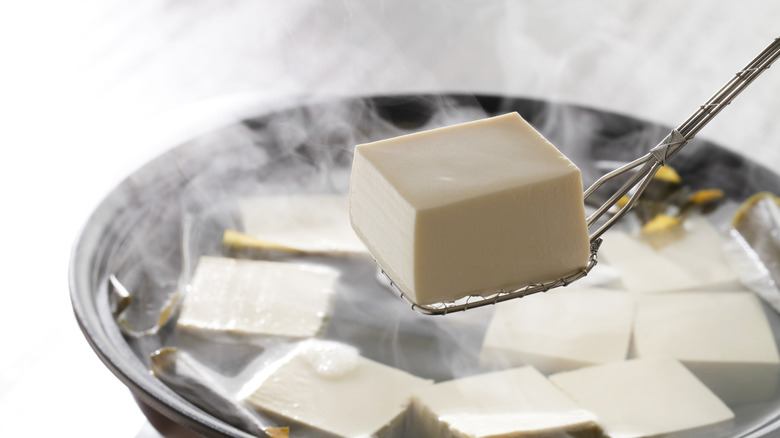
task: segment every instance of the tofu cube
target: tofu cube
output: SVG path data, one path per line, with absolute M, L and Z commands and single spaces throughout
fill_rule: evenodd
M 624 291 L 592 288 L 578 288 L 568 287 L 530 296 L 500 304 L 496 308 L 482 346 L 480 361 L 481 365 L 494 366 L 503 368 L 528 364 L 546 374 L 574 369 L 586 366 L 625 360 L 628 353 L 633 323 L 634 305 L 632 295 Z
M 550 376 L 550 380 L 584 408 L 593 412 L 607 435 L 614 438 L 665 437 L 698 436 L 711 438 L 733 436 L 733 412 L 689 371 L 675 359 L 639 359 L 583 368 Z
M 582 197 L 582 181 L 579 169 L 516 113 L 504 115 L 356 146 L 350 185 L 350 216 L 353 228 L 380 265 L 413 302 L 420 304 L 450 302 L 469 295 L 488 295 L 503 288 L 508 290 L 532 283 L 554 280 L 586 266 L 589 255 L 589 241 Z
M 287 263 L 212 257 L 201 257 L 188 290 L 185 295 L 176 328 L 195 334 L 245 340 L 255 337 L 278 336 L 292 338 L 305 338 L 315 336 L 322 332 L 331 309 L 335 284 L 339 276 L 335 270 Z
M 322 252 L 367 253 L 366 249 L 349 224 L 348 199 L 346 195 L 313 194 L 307 195 L 265 196 L 245 199 L 240 202 L 239 207 L 245 234 L 269 243 L 301 251 Z
M 725 401 L 732 403 L 770 400 L 774 397 L 780 375 L 780 360 L 775 339 L 761 304 L 753 292 L 695 292 L 643 295 L 638 298 L 634 334 L 635 353 L 637 357 L 668 357 L 678 359 Z
M 593 414 L 583 409 L 550 382 L 538 371 L 529 366 L 447 381 L 417 390 L 413 395 L 409 436 L 449 438 L 490 438 L 572 436 L 585 437 L 598 437 L 602 435 Z
M 292 353 L 260 373 L 259 382 L 249 382 L 251 392 L 244 400 L 263 413 L 278 420 L 282 425 L 296 425 L 333 436 L 349 438 L 373 436 L 379 438 L 395 437 L 402 438 L 406 411 L 413 391 L 432 384 L 432 382 L 360 356 L 356 349 L 346 344 L 311 339 L 303 342 Z M 300 434 L 293 428 L 293 436 Z
M 707 219 L 700 217 L 686 219 L 684 226 L 676 230 L 665 232 L 658 236 L 647 235 L 639 236 L 623 231 L 610 231 L 605 234 L 600 249 L 600 255 L 613 267 L 619 271 L 622 282 L 628 291 L 642 293 L 696 290 L 711 288 L 732 288 L 739 284 L 739 277 L 728 262 L 724 249 L 725 239 Z

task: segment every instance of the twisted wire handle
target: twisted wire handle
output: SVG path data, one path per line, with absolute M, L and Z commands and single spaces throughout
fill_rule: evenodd
M 667 137 L 645 155 L 625 165 L 606 174 L 600 178 L 584 192 L 583 199 L 587 200 L 601 185 L 610 180 L 634 169 L 639 168 L 618 190 L 586 220 L 589 229 L 613 206 L 636 186 L 636 190 L 625 205 L 589 236 L 592 243 L 599 239 L 603 233 L 628 212 L 635 204 L 648 185 L 659 168 L 688 143 L 711 120 L 775 61 L 780 55 L 780 37 L 776 39 L 744 68 L 740 71 L 704 104 L 676 129 L 672 130 Z

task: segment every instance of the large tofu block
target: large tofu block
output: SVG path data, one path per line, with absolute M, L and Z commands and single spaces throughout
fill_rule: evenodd
M 678 359 L 692 371 L 709 387 L 725 401 L 733 403 L 768 400 L 774 396 L 780 373 L 780 360 L 776 343 L 766 316 L 757 297 L 752 292 L 689 292 L 681 293 L 643 295 L 638 298 L 634 334 L 635 353 L 637 357 L 668 357 Z
M 579 169 L 516 113 L 510 114 L 356 146 L 350 186 L 350 215 L 353 228 L 383 269 L 415 303 L 424 304 L 453 301 L 467 295 L 485 295 L 493 292 L 556 279 L 586 265 L 589 257 L 589 242 L 582 197 L 582 183 Z
M 623 283 L 629 291 L 643 293 L 695 290 L 711 288 L 732 288 L 739 283 L 739 277 L 728 262 L 724 249 L 725 239 L 720 233 L 707 219 L 700 217 L 693 217 L 686 220 L 684 226 L 676 230 L 663 233 L 659 236 L 639 236 L 623 231 L 610 231 L 605 234 L 599 252 L 607 262 L 619 272 Z
M 602 437 L 595 415 L 583 409 L 545 378 L 540 372 L 529 366 L 458 379 L 436 384 L 416 391 L 412 400 L 411 430 L 407 436 L 449 438 L 489 438 L 573 436 L 582 437 Z
M 550 380 L 582 406 L 595 414 L 606 434 L 612 438 L 671 437 L 691 436 L 712 438 L 731 436 L 734 413 L 689 371 L 675 359 L 641 359 L 589 367 L 550 376 Z
M 240 212 L 245 234 L 256 238 L 268 243 L 302 251 L 317 252 L 332 252 L 365 253 L 366 249 L 349 224 L 348 199 L 346 195 L 320 194 L 291 194 L 293 195 L 259 196 L 242 200 L 239 205 Z
M 245 340 L 255 337 L 279 336 L 293 338 L 312 337 L 322 332 L 331 309 L 335 284 L 339 276 L 335 270 L 288 263 L 244 260 L 214 257 L 202 257 L 193 276 L 190 287 L 185 296 L 177 323 L 177 328 L 196 334 L 229 338 L 234 337 Z
M 483 343 L 480 360 L 481 364 L 506 368 L 528 364 L 547 374 L 598 364 L 625 360 L 628 352 L 633 322 L 634 305 L 632 295 L 624 291 L 590 288 L 569 287 L 506 302 L 497 306 Z
M 374 436 L 380 438 L 394 437 L 402 438 L 405 416 L 412 392 L 433 383 L 402 371 L 362 357 L 352 346 L 331 341 L 307 340 L 286 357 L 267 369 L 257 382 L 250 382 L 251 393 L 244 399 L 251 405 L 282 423 L 291 423 L 339 437 L 349 438 Z

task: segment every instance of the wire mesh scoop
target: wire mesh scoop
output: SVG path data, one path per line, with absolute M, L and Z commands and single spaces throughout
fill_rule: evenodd
M 433 315 L 441 315 L 509 300 L 567 285 L 586 276 L 597 263 L 597 253 L 602 241 L 601 236 L 633 207 L 652 179 L 659 168 L 678 152 L 710 121 L 780 56 L 780 37 L 776 39 L 745 67 L 739 72 L 684 122 L 677 128 L 672 130 L 662 141 L 645 155 L 623 166 L 609 172 L 600 178 L 584 192 L 583 198 L 584 202 L 600 187 L 606 182 L 632 171 L 634 172 L 612 196 L 587 218 L 590 242 L 590 254 L 587 266 L 553 281 L 528 285 L 512 290 L 499 290 L 486 296 L 468 296 L 452 302 L 421 305 L 413 302 L 383 270 L 382 272 L 389 282 L 414 309 L 424 314 Z M 604 223 L 598 221 L 624 196 L 629 196 L 628 201 Z

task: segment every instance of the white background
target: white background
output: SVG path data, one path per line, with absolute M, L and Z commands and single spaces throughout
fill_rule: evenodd
M 680 123 L 780 33 L 780 2 L 757 0 L 731 2 L 654 0 L 478 1 L 243 1 L 43 0 L 0 3 L 0 228 L 4 233 L 0 262 L 2 284 L 0 318 L 0 436 L 155 437 L 124 386 L 102 365 L 81 335 L 70 308 L 67 275 L 70 248 L 92 209 L 118 182 L 143 163 L 192 133 L 202 132 L 230 118 L 285 102 L 292 96 L 321 96 L 405 92 L 451 91 L 501 93 L 577 103 L 623 112 L 672 126 Z M 780 171 L 780 65 L 767 72 L 700 134 Z

